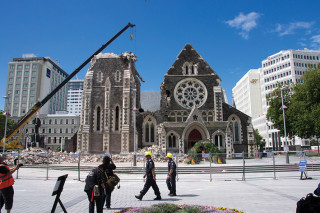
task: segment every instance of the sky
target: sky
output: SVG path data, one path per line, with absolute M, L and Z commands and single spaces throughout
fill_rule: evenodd
M 25 53 L 32 53 L 39 57 L 49 57 L 59 62 L 63 70 L 70 74 L 99 48 L 130 22 L 137 26 L 132 29 L 128 29 L 102 52 L 111 52 L 118 54 L 128 51 L 134 52 L 138 59 L 136 67 L 140 75 L 145 81 L 141 86 L 141 91 L 160 91 L 160 86 L 167 71 L 175 61 L 177 56 L 186 44 L 191 44 L 222 80 L 221 86 L 225 89 L 229 104 L 232 104 L 232 89 L 239 79 L 250 70 L 260 68 L 262 60 L 282 50 L 306 48 L 316 50 L 320 50 L 320 1 L 276 0 L 179 0 L 82 0 L 56 0 L 52 1 L 44 0 L 0 0 L 0 109 L 4 109 L 4 100 L 8 70 L 8 63 L 15 58 L 20 58 Z M 82 80 L 87 72 L 88 66 L 78 73 L 77 77 Z M 134 40 L 129 40 L 132 33 Z

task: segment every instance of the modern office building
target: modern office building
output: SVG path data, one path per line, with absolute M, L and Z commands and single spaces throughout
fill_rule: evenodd
M 40 101 L 44 98 L 64 80 L 68 75 L 60 66 L 57 62 L 48 57 L 37 57 L 33 54 L 23 54 L 22 58 L 14 58 L 12 62 L 9 63 L 6 92 L 7 99 L 5 105 L 5 111 L 9 111 L 13 118 L 17 118 L 23 116 L 29 109 L 33 107 L 36 102 Z M 67 88 L 66 86 L 61 89 L 40 109 L 39 114 L 53 114 L 58 111 L 67 109 Z
M 262 61 L 262 67 L 260 71 L 261 98 L 262 106 L 262 116 L 253 119 L 252 123 L 254 128 L 258 129 L 260 133 L 266 141 L 266 148 L 269 150 L 282 150 L 284 146 L 284 139 L 280 137 L 279 131 L 273 127 L 271 122 L 267 120 L 266 116 L 269 104 L 267 100 L 267 95 L 273 91 L 277 86 L 277 84 L 283 85 L 288 84 L 303 83 L 300 78 L 304 73 L 308 70 L 309 66 L 315 67 L 319 63 L 320 51 L 318 50 L 313 50 L 306 49 L 302 50 L 283 50 L 275 54 L 270 56 L 266 59 Z M 301 147 L 308 146 L 308 140 L 302 140 L 301 138 L 295 137 L 295 140 L 288 140 L 288 146 L 301 145 Z
M 83 79 L 73 79 L 75 80 L 70 80 L 68 84 L 68 89 L 67 106 L 67 110 L 70 114 L 74 114 L 80 116 L 81 112 L 81 97 L 83 89 Z
M 234 104 L 237 109 L 253 118 L 253 119 L 262 115 L 261 98 L 260 73 L 260 69 L 251 69 L 237 82 L 235 87 L 232 89 L 233 101 Z

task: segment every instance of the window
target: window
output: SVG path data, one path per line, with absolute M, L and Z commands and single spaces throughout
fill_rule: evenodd
M 24 74 L 24 76 L 28 76 L 29 75 L 29 71 L 25 71 Z
M 20 82 L 21 80 L 20 76 L 19 78 L 18 76 L 16 79 L 17 82 Z
M 118 131 L 119 129 L 119 120 L 120 116 L 119 107 L 118 105 L 115 110 L 115 131 Z
M 13 71 L 9 72 L 9 76 L 13 76 L 15 74 L 12 72 Z
M 16 84 L 16 88 L 20 88 L 21 85 L 20 84 Z
M 96 127 L 96 131 L 100 131 L 100 125 L 101 119 L 100 121 L 101 117 L 101 111 L 100 107 L 101 106 L 97 107 L 97 116 Z
M 8 88 L 13 88 L 13 85 L 12 84 L 8 84 Z
M 9 68 L 10 66 L 10 70 L 14 70 L 15 69 L 15 65 L 10 65 Z
M 33 68 L 37 68 L 37 64 L 33 64 L 32 67 Z
M 30 96 L 30 100 L 33 101 L 35 100 L 35 97 L 34 96 Z
M 49 120 L 49 124 L 52 124 L 52 120 L 50 118 Z
M 36 81 L 36 77 L 32 77 L 31 80 L 31 81 L 35 82 Z
M 24 81 L 28 81 L 29 80 L 28 77 L 24 77 Z
M 36 75 L 37 73 L 37 71 L 32 71 L 32 75 Z
M 22 69 L 22 65 L 18 65 L 17 68 L 17 69 L 21 70 Z
M 60 119 L 60 124 L 63 124 L 63 119 Z
M 21 71 L 17 71 L 17 76 L 21 76 L 22 72 Z
M 168 147 L 171 148 L 176 148 L 176 137 L 172 132 L 168 137 Z
M 30 90 L 30 94 L 34 95 L 35 94 L 35 90 Z
M 68 119 L 66 119 L 66 124 L 68 124 Z
M 24 83 L 23 86 L 25 88 L 29 87 L 28 86 L 28 83 Z
M 30 69 L 30 65 L 25 65 L 25 69 Z
M 9 78 L 9 82 L 13 82 L 13 78 Z
M 22 96 L 22 101 L 26 101 L 27 99 L 27 97 L 26 96 Z

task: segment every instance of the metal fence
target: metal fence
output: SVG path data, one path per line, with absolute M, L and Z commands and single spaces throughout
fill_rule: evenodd
M 299 164 L 302 160 L 306 160 L 307 164 L 305 172 L 305 177 L 310 173 L 317 176 L 320 169 L 320 157 L 315 153 L 311 153 L 307 151 L 301 152 L 288 152 L 289 164 L 286 160 L 286 153 L 280 152 L 257 153 L 249 158 L 247 153 L 238 153 L 232 154 L 231 158 L 225 154 L 217 153 L 176 154 L 175 153 L 173 159 L 176 163 L 177 167 L 177 180 L 193 180 L 198 181 L 207 180 L 212 181 L 216 179 L 229 180 L 237 180 L 244 181 L 249 178 L 269 178 L 276 179 L 284 174 L 288 177 L 298 177 L 302 174 L 299 170 Z M 12 152 L 6 154 L 6 159 L 9 164 L 13 164 L 15 158 L 27 168 L 38 168 L 46 170 L 46 179 L 49 179 L 49 171 L 59 170 L 74 171 L 78 173 L 78 180 L 83 179 L 83 175 L 85 175 L 93 168 L 102 163 L 103 158 L 106 154 L 63 153 L 60 152 Z M 133 154 L 109 154 L 118 168 L 114 171 L 119 174 L 144 174 L 145 170 L 145 157 L 141 154 L 137 154 L 135 159 Z M 167 159 L 165 154 L 153 154 L 152 158 L 155 163 L 156 171 L 158 179 L 165 178 L 168 172 L 167 165 Z M 18 171 L 15 178 L 19 178 Z M 133 162 L 136 158 L 136 163 Z

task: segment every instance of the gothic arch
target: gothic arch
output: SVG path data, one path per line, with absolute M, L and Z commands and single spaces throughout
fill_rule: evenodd
M 179 147 L 179 138 L 180 138 L 179 134 L 172 130 L 168 132 L 166 136 L 166 147 L 169 152 L 169 150 L 176 151 L 177 151 Z
M 201 134 L 202 140 L 205 139 L 209 139 L 210 137 L 209 133 L 205 126 L 204 125 L 198 122 L 192 122 L 194 123 L 190 123 L 184 130 L 182 136 L 182 140 L 184 141 L 185 145 L 185 147 L 187 147 L 189 146 L 188 142 L 189 144 L 188 138 L 190 134 L 193 130 L 196 130 Z
M 94 109 L 94 117 L 93 122 L 94 132 L 100 132 L 102 131 L 103 119 L 103 109 L 101 105 L 102 104 L 97 104 Z
M 226 149 L 226 138 L 225 133 L 221 130 L 219 129 L 215 131 L 212 135 L 212 140 L 213 144 L 217 145 L 219 148 L 219 143 L 220 141 L 220 149 Z M 217 140 L 220 135 L 221 137 L 219 138 L 219 142 L 218 140 Z
M 144 119 L 142 125 L 143 129 L 142 130 L 142 136 L 143 144 L 146 145 L 151 145 L 156 144 L 157 139 L 156 138 L 156 129 L 157 125 L 156 124 L 156 120 L 153 116 L 149 115 L 147 115 Z
M 229 126 L 232 133 L 234 143 L 241 143 L 242 139 L 241 134 L 242 131 L 241 126 L 241 121 L 239 117 L 237 115 L 233 114 L 228 117 Z

